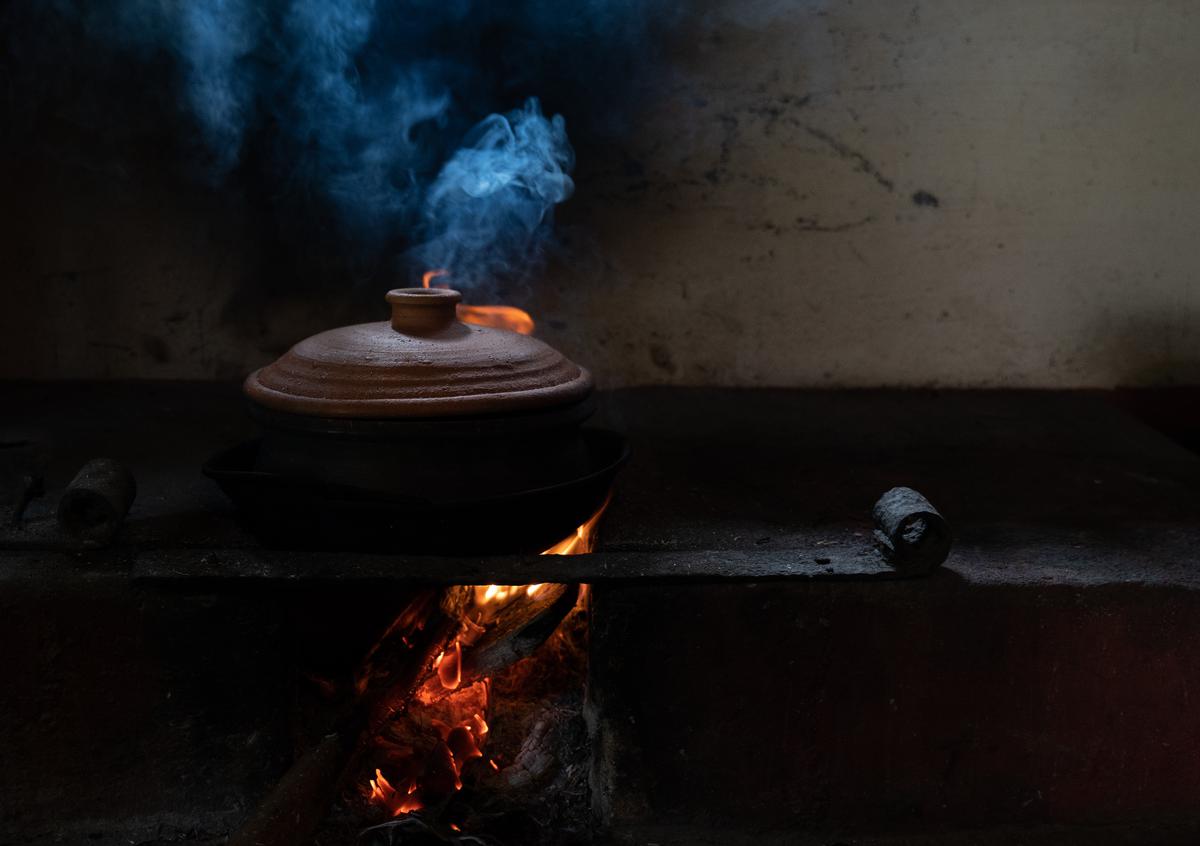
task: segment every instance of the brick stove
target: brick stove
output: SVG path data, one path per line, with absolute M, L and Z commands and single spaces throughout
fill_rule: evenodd
M 580 806 L 587 825 L 564 834 L 562 842 L 680 843 L 946 843 L 1194 842 L 1200 820 L 1200 717 L 1191 706 L 1189 680 L 1200 674 L 1199 458 L 1095 398 L 1037 393 L 814 392 L 641 389 L 601 395 L 601 423 L 628 433 L 633 453 L 604 521 L 599 552 L 586 556 L 395 556 L 263 548 L 241 527 L 218 489 L 198 472 L 203 458 L 249 433 L 234 388 L 178 384 L 5 385 L 0 396 L 12 426 L 46 433 L 55 447 L 47 486 L 59 488 L 85 459 L 108 454 L 129 464 L 140 495 L 113 547 L 89 551 L 0 550 L 0 750 L 0 841 L 16 843 L 217 843 L 235 829 L 285 770 L 294 752 L 301 677 L 325 631 L 345 628 L 424 585 L 563 582 L 591 584 L 586 693 L 579 749 L 588 771 Z M 927 577 L 903 578 L 872 549 L 870 507 L 880 493 L 898 483 L 918 487 L 948 515 L 959 539 L 945 568 Z

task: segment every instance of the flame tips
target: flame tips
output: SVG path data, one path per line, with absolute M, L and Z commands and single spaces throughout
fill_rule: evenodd
M 595 550 L 597 539 L 597 527 L 611 500 L 611 493 L 596 512 L 584 523 L 577 528 L 574 534 L 544 551 L 542 555 L 571 555 L 590 554 Z
M 422 277 L 422 287 L 427 288 L 431 287 L 431 281 L 436 278 L 449 275 L 449 271 L 446 269 L 433 269 L 425 272 Z
M 523 335 L 532 335 L 537 325 L 526 311 L 512 306 L 498 305 L 469 305 L 459 304 L 457 308 L 457 317 L 465 323 L 504 329 Z
M 394 791 L 384 777 L 380 769 L 376 767 L 375 772 L 375 778 L 369 781 L 370 789 L 370 798 L 374 800 L 387 801 L 387 796 L 385 793 L 385 787 L 388 792 L 394 793 Z

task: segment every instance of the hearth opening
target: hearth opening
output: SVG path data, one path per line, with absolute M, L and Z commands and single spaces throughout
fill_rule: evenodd
M 587 584 L 533 583 L 434 586 L 412 589 L 348 674 L 338 678 L 306 671 L 306 692 L 298 699 L 296 759 L 229 842 L 236 844 L 302 842 L 325 830 L 339 842 L 410 843 L 413 837 L 495 843 L 562 843 L 574 830 L 582 840 L 591 817 L 589 785 L 590 749 L 584 711 L 590 589 Z M 574 533 L 543 551 L 544 555 L 581 555 L 593 552 L 607 500 Z

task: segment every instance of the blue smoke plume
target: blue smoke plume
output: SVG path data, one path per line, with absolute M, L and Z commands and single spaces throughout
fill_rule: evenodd
M 536 271 L 556 205 L 571 196 L 574 155 L 565 127 L 594 143 L 621 135 L 640 71 L 653 66 L 653 29 L 673 18 L 672 0 L 110 0 L 15 0 L 0 19 L 11 39 L 10 92 L 29 86 L 28 97 L 9 97 L 9 112 L 28 111 L 38 97 L 49 98 L 57 114 L 96 127 L 120 148 L 122 132 L 154 133 L 158 122 L 173 127 L 176 147 L 199 154 L 206 177 L 217 185 L 253 183 L 276 216 L 304 215 L 309 223 L 297 231 L 320 235 L 391 281 L 412 281 L 424 270 L 444 266 L 466 290 Z M 556 113 L 546 117 L 538 96 Z
M 425 266 L 450 269 L 457 285 L 466 272 L 468 282 L 503 274 L 514 260 L 526 266 L 537 263 L 537 251 L 547 231 L 554 206 L 571 196 L 574 186 L 569 174 L 575 162 L 561 115 L 548 120 L 542 114 L 537 100 L 532 98 L 522 108 L 505 115 L 491 115 L 474 128 L 464 140 L 463 146 L 448 160 L 425 195 L 427 241 L 415 251 Z
M 254 48 L 261 34 L 260 21 L 243 5 L 235 0 L 212 0 L 208 2 L 185 3 L 176 8 L 179 52 L 183 61 L 183 80 L 191 106 L 213 156 L 218 173 L 226 171 L 236 163 L 252 102 L 252 89 L 249 80 L 240 72 L 240 63 Z

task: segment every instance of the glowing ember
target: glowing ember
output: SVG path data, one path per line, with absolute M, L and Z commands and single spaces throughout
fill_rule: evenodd
M 535 323 L 530 315 L 523 310 L 512 306 L 494 305 L 474 305 L 458 304 L 457 315 L 459 320 L 466 323 L 505 329 L 519 334 L 528 335 L 532 334 L 535 328 Z M 424 288 L 430 288 L 432 280 L 449 275 L 449 271 L 445 269 L 429 270 L 423 274 L 422 283 Z M 447 285 L 440 285 L 437 287 L 450 287 Z
M 421 754 L 410 748 L 400 751 L 388 767 L 393 776 L 390 781 L 380 768 L 375 768 L 375 778 L 369 780 L 367 795 L 369 801 L 386 809 L 391 816 L 398 816 L 439 803 L 452 793 L 461 790 L 463 769 L 471 761 L 483 758 L 483 748 L 488 730 L 487 722 L 476 712 L 464 720 L 451 725 L 434 717 L 423 723 L 434 739 L 433 747 Z

